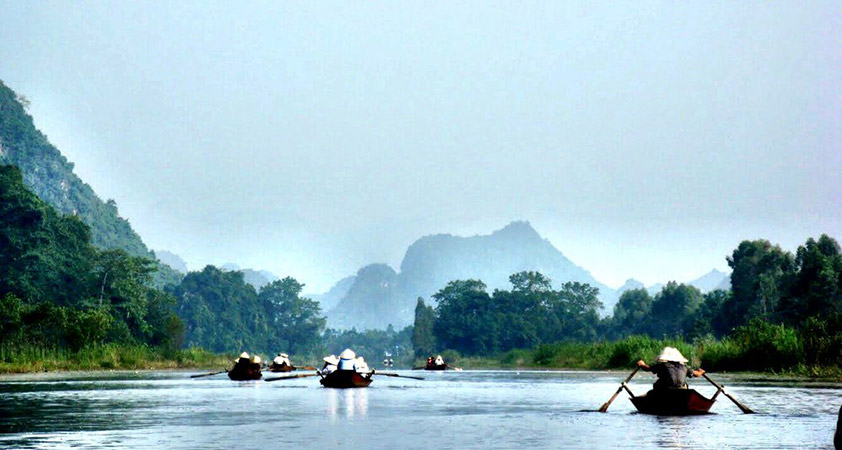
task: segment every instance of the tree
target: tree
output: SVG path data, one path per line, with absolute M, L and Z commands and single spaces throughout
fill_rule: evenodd
M 433 331 L 433 327 L 435 322 L 435 311 L 431 306 L 427 306 L 422 298 L 418 297 L 415 311 L 415 315 L 412 339 L 412 344 L 415 356 L 419 358 L 427 357 L 435 352 L 436 348 L 435 336 Z
M 470 354 L 479 354 L 493 351 L 496 347 L 497 328 L 499 324 L 491 319 L 491 299 L 486 291 L 486 285 L 478 280 L 456 280 L 448 283 L 446 287 L 432 296 L 437 302 L 436 313 L 437 319 L 434 325 L 434 332 L 437 340 L 443 348 L 447 348 Z
M 803 245 L 797 249 L 795 260 L 796 271 L 792 278 L 792 282 L 786 295 L 782 296 L 779 306 L 779 316 L 785 321 L 792 324 L 800 324 L 808 317 L 819 315 L 828 315 L 842 312 L 842 256 L 839 244 L 832 238 L 823 234 L 817 241 L 811 238 Z
M 270 333 L 269 346 L 275 349 L 283 350 L 295 354 L 313 354 L 320 350 L 321 336 L 326 324 L 326 320 L 321 314 L 319 303 L 308 298 L 299 297 L 305 284 L 300 283 L 290 276 L 280 279 L 261 287 L 258 298 L 264 309 L 268 318 Z
M 728 321 L 727 328 L 731 329 L 744 324 L 754 317 L 758 317 L 769 320 L 776 316 L 779 301 L 788 288 L 787 284 L 794 271 L 795 263 L 791 254 L 765 240 L 742 241 L 727 260 L 732 270 L 731 278 L 732 296 L 723 307 L 723 318 Z
M 702 294 L 698 289 L 690 285 L 678 284 L 674 281 L 670 281 L 656 296 L 652 304 L 650 336 L 658 338 L 663 337 L 676 337 L 683 336 L 692 326 L 692 320 L 702 301 Z
M 646 334 L 650 328 L 650 320 L 649 316 L 651 312 L 653 300 L 645 288 L 627 290 L 622 293 L 614 309 L 612 324 L 613 332 L 616 337 L 623 337 L 635 334 Z

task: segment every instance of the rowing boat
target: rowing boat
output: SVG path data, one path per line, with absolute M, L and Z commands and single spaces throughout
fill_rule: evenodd
M 239 366 L 235 366 L 231 371 L 228 371 L 228 376 L 230 380 L 237 381 L 241 381 L 258 380 L 262 378 L 262 375 L 259 364 L 254 364 L 248 367 L 244 368 Z
M 631 401 L 640 413 L 658 415 L 692 415 L 707 414 L 715 401 L 715 397 L 711 399 L 706 398 L 693 389 L 659 389 L 655 390 L 650 390 L 647 394 L 640 396 L 634 396 L 630 398 Z
M 373 372 L 362 374 L 352 370 L 336 370 L 325 375 L 320 379 L 320 383 L 325 387 L 336 388 L 354 388 L 367 387 L 372 381 Z
M 276 364 L 273 362 L 269 367 L 269 371 L 276 373 L 290 372 L 294 370 L 296 369 L 292 366 L 284 364 L 280 365 Z

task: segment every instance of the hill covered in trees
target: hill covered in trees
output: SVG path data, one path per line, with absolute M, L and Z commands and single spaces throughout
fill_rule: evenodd
M 130 255 L 156 259 L 127 220 L 119 216 L 115 200 L 102 201 L 88 184 L 84 183 L 73 171 L 73 164 L 62 155 L 35 126 L 32 117 L 25 111 L 28 101 L 0 81 L 0 164 L 14 165 L 19 169 L 27 186 L 41 199 L 61 213 L 76 216 L 90 228 L 91 242 L 100 249 L 120 249 Z M 159 264 L 152 276 L 159 286 L 179 281 L 179 274 L 164 264 Z

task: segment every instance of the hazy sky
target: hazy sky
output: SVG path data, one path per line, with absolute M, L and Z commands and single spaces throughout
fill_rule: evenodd
M 0 0 L 0 80 L 30 99 L 35 123 L 76 166 L 76 173 L 104 199 L 113 198 L 149 247 L 179 253 L 193 269 L 228 262 L 296 277 L 318 292 L 367 263 L 386 262 L 397 268 L 405 248 L 421 235 L 444 232 L 462 235 L 486 234 L 515 219 L 527 220 L 567 256 L 607 285 L 618 286 L 631 276 L 647 283 L 691 280 L 714 268 L 727 269 L 725 258 L 742 239 L 766 238 L 790 250 L 823 232 L 842 239 L 842 8 L 839 2 L 570 2 L 417 2 L 254 3 L 247 8 L 197 2 L 30 2 Z

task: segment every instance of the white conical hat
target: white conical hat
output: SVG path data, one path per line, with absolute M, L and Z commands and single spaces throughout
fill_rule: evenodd
M 249 359 L 250 357 L 248 353 L 244 351 L 239 356 L 239 358 L 242 358 Z
M 658 361 L 663 362 L 674 362 L 685 363 L 689 361 L 675 348 L 673 347 L 665 347 L 657 358 Z
M 283 358 L 288 358 L 288 354 L 284 353 L 280 353 L 279 356 L 281 356 Z
M 347 360 L 352 360 L 356 358 L 356 356 L 355 352 L 350 349 L 345 349 L 339 356 L 340 359 Z
M 329 364 L 336 365 L 339 363 L 339 358 L 338 358 L 334 355 L 329 355 L 331 356 L 324 357 L 323 360 Z
M 255 355 L 253 359 L 253 363 L 260 364 L 262 360 L 261 360 L 260 356 L 256 355 Z

